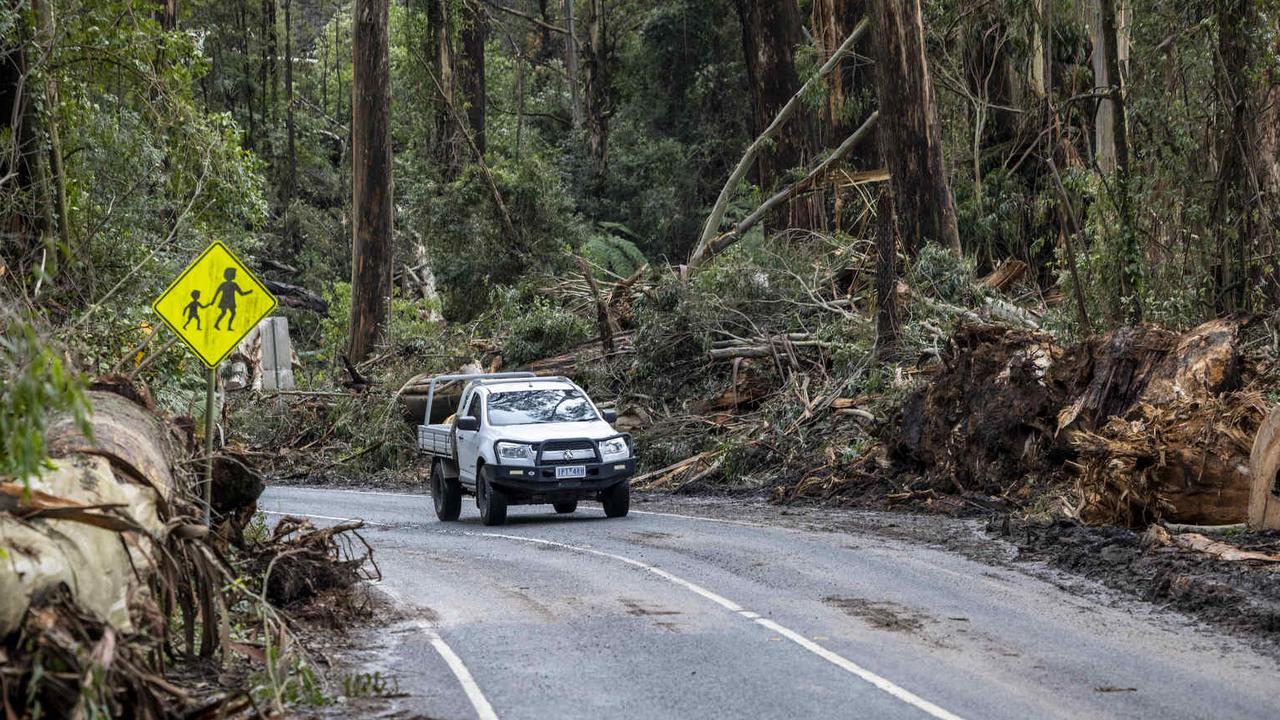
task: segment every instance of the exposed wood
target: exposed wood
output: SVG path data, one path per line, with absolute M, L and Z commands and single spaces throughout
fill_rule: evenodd
M 909 254 L 926 242 L 937 243 L 959 254 L 960 244 L 953 201 L 947 178 L 936 99 L 926 51 L 920 0 L 871 0 L 877 94 L 880 107 L 884 112 L 878 135 L 882 151 L 889 168 L 901 243 Z
M 730 200 L 762 150 L 802 104 L 802 97 L 811 86 L 836 67 L 841 59 L 869 29 L 869 23 L 864 19 L 812 78 L 786 103 L 769 124 L 747 148 L 722 188 L 704 225 L 700 239 L 689 261 L 690 266 L 696 267 L 708 258 L 711 243 L 718 233 Z
M 1010 258 L 1001 263 L 997 268 L 979 281 L 982 286 L 993 290 L 1006 291 L 1014 284 L 1026 276 L 1029 268 L 1026 263 L 1020 260 Z
M 1256 435 L 1249 459 L 1251 484 L 1248 513 L 1248 525 L 1255 530 L 1280 530 L 1280 405 L 1272 409 L 1262 424 Z
M 347 355 L 356 364 L 366 359 L 383 332 L 389 299 L 392 293 L 393 241 L 393 210 L 391 189 L 392 157 L 390 139 L 390 86 L 388 47 L 388 0 L 356 0 L 354 5 L 353 44 L 354 57 L 352 135 L 353 223 L 351 318 Z
M 428 73 L 441 101 L 434 106 L 434 115 L 431 127 L 431 139 L 432 155 L 443 178 L 449 182 L 460 176 L 464 162 L 464 149 L 460 136 L 467 135 L 466 127 L 453 104 L 457 92 L 458 72 L 454 49 L 453 4 L 448 0 L 427 0 L 426 17 L 425 52 L 428 62 Z

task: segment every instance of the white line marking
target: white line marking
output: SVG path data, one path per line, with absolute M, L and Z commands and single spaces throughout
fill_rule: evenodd
M 777 623 L 746 610 L 732 601 L 707 589 L 652 565 L 627 557 L 589 548 L 543 539 L 496 533 L 466 533 L 461 534 L 512 540 L 555 547 L 611 559 L 645 570 L 693 592 L 737 614 L 747 617 L 754 616 L 753 622 L 793 642 L 808 651 L 900 700 L 940 720 L 962 720 L 960 717 L 916 695 L 885 678 Z
M 637 514 L 695 520 L 739 526 L 777 530 L 800 532 L 804 531 L 780 526 L 736 520 L 692 515 L 652 511 L 630 510 L 632 514 Z
M 866 669 L 809 639 L 767 618 L 758 618 L 754 622 L 788 639 L 833 664 L 860 678 L 900 700 L 915 707 L 941 720 L 961 720 L 958 716 L 912 693 L 884 678 Z
M 431 644 L 442 657 L 459 682 L 477 714 L 480 720 L 498 720 L 498 716 L 461 659 L 434 629 L 429 627 L 422 627 L 429 635 Z
M 264 515 L 293 516 L 340 522 L 363 522 L 366 526 L 375 527 L 391 527 L 391 525 L 364 520 L 357 518 L 351 518 L 291 512 L 282 512 L 266 510 L 260 510 Z
M 320 486 L 274 486 L 274 489 L 287 491 L 293 489 L 313 492 L 336 493 L 363 495 L 395 497 L 416 497 L 425 498 L 430 496 L 424 493 L 397 493 L 382 491 L 367 491 L 343 489 L 332 488 Z
M 432 646 L 445 662 L 463 690 L 480 720 L 498 720 L 498 716 L 463 661 L 442 637 L 434 626 L 425 620 L 418 619 L 411 622 L 413 625 L 424 632 Z M 382 584 L 381 590 L 400 605 L 409 605 L 396 593 Z

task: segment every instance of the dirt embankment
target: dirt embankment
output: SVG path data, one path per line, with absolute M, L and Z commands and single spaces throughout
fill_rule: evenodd
M 1214 539 L 1241 550 L 1277 556 L 1274 563 L 1239 560 L 1223 560 L 1206 552 L 1153 542 L 1149 535 L 1126 528 L 1085 526 L 1065 519 L 1048 525 L 1021 525 L 1010 539 L 1018 544 L 1026 559 L 1044 560 L 1053 566 L 1095 580 L 1161 606 L 1174 608 L 1211 624 L 1268 644 L 1273 652 L 1280 651 L 1280 532 L 1244 533 Z

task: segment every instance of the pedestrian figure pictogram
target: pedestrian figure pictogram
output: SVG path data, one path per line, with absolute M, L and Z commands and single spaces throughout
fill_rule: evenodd
M 200 290 L 193 290 L 191 293 L 192 302 L 185 307 L 184 314 L 186 319 L 183 325 L 183 330 L 186 330 L 189 324 L 193 321 L 196 323 L 196 330 L 201 330 L 201 323 L 198 311 L 209 306 L 201 304 L 199 300 L 200 294 Z
M 236 295 L 250 295 L 253 290 L 245 290 L 240 288 L 235 281 L 236 272 L 235 268 L 227 268 L 224 272 L 225 281 L 219 286 L 215 292 L 214 298 L 222 297 L 219 303 L 220 312 L 214 324 L 214 329 L 220 329 L 219 325 L 229 312 L 230 316 L 227 321 L 227 330 L 232 332 L 236 314 Z
M 215 367 L 232 351 L 243 337 L 276 307 L 276 299 L 240 260 L 222 243 L 214 242 L 190 264 L 153 304 L 153 309 L 208 367 Z M 209 309 L 217 307 L 216 315 Z

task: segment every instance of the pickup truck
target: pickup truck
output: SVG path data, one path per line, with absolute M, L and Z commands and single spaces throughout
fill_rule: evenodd
M 613 429 L 616 413 L 600 411 L 580 387 L 565 377 L 540 377 L 530 373 L 492 373 L 436 376 L 430 380 L 424 422 L 418 426 L 418 449 L 430 457 L 430 489 L 438 519 L 451 522 L 459 517 L 462 495 L 474 495 L 484 525 L 502 525 L 510 505 L 552 504 L 557 513 L 573 513 L 581 500 L 599 500 L 608 518 L 624 517 L 629 511 L 630 478 L 636 470 L 631 436 Z M 454 416 L 441 423 L 431 424 L 437 386 L 465 382 Z

